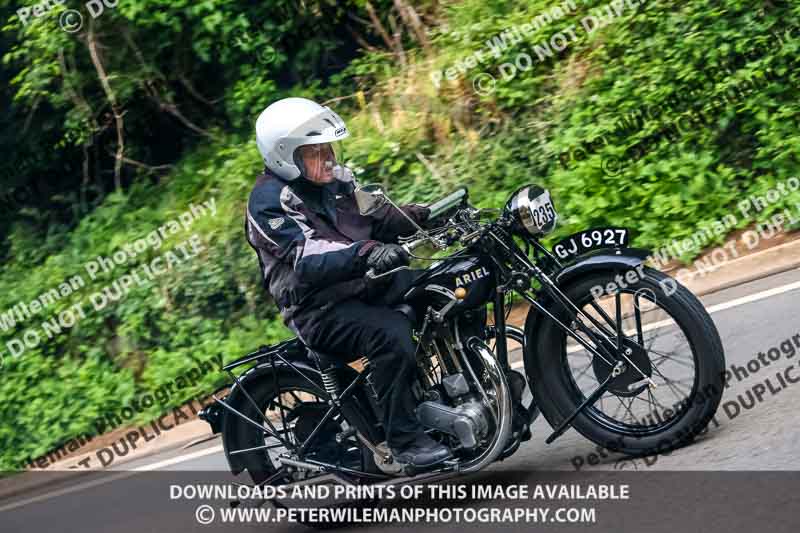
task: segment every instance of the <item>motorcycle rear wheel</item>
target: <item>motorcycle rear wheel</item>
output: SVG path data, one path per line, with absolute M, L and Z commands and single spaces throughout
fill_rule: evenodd
M 262 422 L 265 416 L 270 418 L 274 426 L 296 445 L 302 444 L 328 408 L 327 398 L 320 398 L 318 390 L 325 390 L 319 375 L 308 376 L 318 384 L 316 390 L 302 377 L 292 372 L 279 372 L 277 380 L 270 376 L 248 385 L 248 392 L 257 406 L 247 403 L 242 413 L 252 420 Z M 378 437 L 376 425 L 365 418 L 366 411 L 346 402 L 341 415 L 327 424 L 315 439 L 315 445 L 311 447 L 311 457 L 328 462 L 339 463 L 349 468 L 369 473 L 379 473 L 372 454 L 355 436 L 350 436 L 343 445 L 337 445 L 334 436 L 351 426 L 374 443 Z M 244 454 L 243 462 L 255 485 L 262 483 L 275 473 L 279 466 L 276 459 L 279 454 L 285 454 L 290 451 L 273 437 L 262 435 L 251 425 L 235 416 L 229 416 L 224 420 L 235 427 L 223 431 L 223 435 L 235 434 L 234 442 L 240 443 L 239 449 L 254 449 Z M 281 484 L 299 481 L 296 474 L 292 477 L 276 480 L 271 484 Z M 282 408 L 286 424 L 284 428 L 280 412 Z

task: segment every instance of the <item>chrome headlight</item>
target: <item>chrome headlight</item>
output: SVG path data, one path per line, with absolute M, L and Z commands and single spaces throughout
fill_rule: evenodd
M 549 191 L 537 185 L 528 185 L 520 189 L 512 195 L 505 208 L 519 227 L 534 237 L 540 237 L 554 230 L 558 218 L 551 199 Z

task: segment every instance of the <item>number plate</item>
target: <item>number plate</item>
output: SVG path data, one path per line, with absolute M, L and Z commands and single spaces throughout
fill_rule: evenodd
M 534 199 L 530 203 L 530 214 L 534 225 L 541 233 L 547 233 L 547 227 L 552 230 L 557 216 L 548 191 L 544 191 L 541 195 Z
M 553 253 L 558 259 L 563 260 L 575 257 L 590 251 L 603 248 L 626 247 L 629 243 L 629 229 L 613 227 L 611 228 L 595 228 L 576 233 L 560 241 L 553 246 Z

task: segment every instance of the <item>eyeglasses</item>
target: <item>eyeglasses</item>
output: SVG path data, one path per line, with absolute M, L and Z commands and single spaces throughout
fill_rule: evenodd
M 299 147 L 301 157 L 315 156 L 320 160 L 326 161 L 327 160 L 336 161 L 336 155 L 335 151 L 330 143 L 321 143 L 323 144 L 306 145 Z

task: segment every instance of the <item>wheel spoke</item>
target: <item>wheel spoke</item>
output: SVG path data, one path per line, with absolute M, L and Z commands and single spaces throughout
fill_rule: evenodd
M 689 354 L 675 354 L 675 350 L 668 352 L 657 350 L 651 348 L 649 351 L 661 357 L 675 357 L 684 356 L 693 359 L 693 355 Z
M 622 293 L 618 289 L 615 295 L 616 319 L 616 329 L 617 349 L 622 352 L 622 343 L 623 339 L 622 326 L 621 294 Z
M 643 346 L 644 342 L 643 332 L 642 327 L 642 321 L 641 312 L 638 303 L 639 294 L 638 296 L 638 292 L 634 298 L 634 316 L 638 342 L 639 346 Z
M 303 400 L 301 399 L 297 395 L 294 390 L 290 390 L 289 392 L 291 395 L 295 400 L 297 404 L 299 404 L 303 403 Z
M 652 367 L 655 372 L 663 379 L 665 383 L 670 389 L 679 401 L 682 401 L 685 397 L 681 395 L 680 391 L 676 389 L 669 379 L 668 379 L 659 371 L 657 367 Z
M 613 413 L 612 418 L 616 419 L 617 418 L 617 414 L 620 410 L 621 407 L 624 407 L 624 404 L 623 404 L 621 399 L 617 396 L 614 396 L 618 401 L 620 405 L 617 406 Z
M 648 396 L 655 405 L 663 411 L 667 409 L 666 408 L 663 404 L 661 404 L 653 393 L 650 387 L 647 387 L 647 390 Z
M 579 374 L 574 378 L 576 382 L 587 373 L 590 368 L 592 367 L 592 363 L 590 362 L 586 367 L 581 370 Z
M 636 396 L 617 396 L 612 389 L 601 395 L 588 412 L 594 417 L 601 414 L 606 421 L 612 421 L 619 426 L 643 425 L 655 428 L 667 423 L 663 417 L 648 413 L 682 412 L 679 407 L 669 408 L 675 401 L 682 402 L 690 396 L 697 379 L 694 351 L 685 332 L 664 306 L 646 296 L 631 290 L 605 294 L 600 299 L 586 295 L 581 313 L 587 317 L 582 321 L 596 335 L 606 335 L 619 350 L 629 346 L 637 350 L 644 350 L 649 359 L 649 375 L 660 388 L 643 387 Z M 587 377 L 595 367 L 592 354 L 573 339 L 569 353 L 565 353 L 564 360 L 579 397 L 586 399 Z M 586 341 L 588 332 L 579 331 L 575 335 Z M 612 400 L 607 407 L 606 399 Z
M 626 406 L 624 402 L 621 398 L 620 402 L 627 412 L 635 422 L 636 420 L 635 416 L 633 413 L 630 408 L 630 407 L 633 402 L 633 400 L 634 396 Z M 623 419 L 623 423 L 625 421 L 624 417 Z
M 593 299 L 590 305 L 612 329 L 612 330 L 602 329 L 607 335 L 613 335 L 613 331 L 617 327 L 613 320 L 602 308 L 597 302 L 598 301 Z
M 654 367 L 658 367 L 662 366 L 665 362 L 669 361 L 679 365 L 687 368 L 694 369 L 694 365 L 692 363 L 691 365 L 683 361 L 672 359 L 667 357 L 663 357 L 658 359 L 658 361 L 654 360 L 652 362 Z

